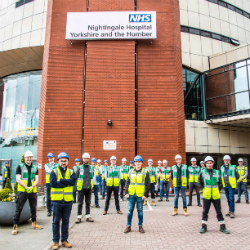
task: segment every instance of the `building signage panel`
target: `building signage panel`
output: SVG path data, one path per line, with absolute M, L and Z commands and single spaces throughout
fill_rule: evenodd
M 112 140 L 107 140 L 109 141 L 103 141 L 103 149 L 106 150 L 116 150 L 117 145 L 116 140 L 110 141 Z
M 157 39 L 156 22 L 156 11 L 146 11 L 140 12 L 126 11 L 112 12 L 68 12 L 67 15 L 66 36 L 66 40 L 92 40 L 135 39 Z

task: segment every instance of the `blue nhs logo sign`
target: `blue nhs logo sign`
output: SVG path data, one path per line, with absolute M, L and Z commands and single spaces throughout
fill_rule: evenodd
M 151 14 L 129 14 L 129 22 L 151 22 Z

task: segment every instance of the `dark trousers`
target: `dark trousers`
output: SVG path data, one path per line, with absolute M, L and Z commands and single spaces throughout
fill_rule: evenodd
M 189 185 L 189 204 L 192 204 L 192 193 L 194 188 L 195 188 L 197 196 L 197 205 L 201 204 L 200 203 L 200 195 L 199 188 L 200 188 L 198 183 L 192 182 L 190 182 Z
M 76 197 L 77 185 L 76 187 L 77 183 L 76 182 L 73 188 L 73 197 L 75 203 L 76 201 Z
M 119 186 L 115 187 L 116 186 L 108 186 L 106 187 L 107 191 L 107 197 L 105 203 L 105 209 L 103 210 L 108 211 L 110 200 L 112 192 L 113 190 L 114 192 L 115 202 L 116 210 L 119 211 L 120 211 L 119 201 L 118 198 L 119 190 Z
M 68 240 L 69 230 L 69 221 L 72 208 L 72 202 L 55 202 L 54 200 L 53 205 L 53 221 L 52 225 L 53 235 L 53 242 L 58 243 L 59 243 L 60 237 L 60 223 L 62 220 L 61 231 L 61 241 L 63 242 Z
M 120 198 L 123 199 L 124 193 L 124 191 L 126 180 L 122 179 L 120 181 Z
M 102 197 L 105 198 L 106 182 L 105 179 L 103 179 L 102 184 Z
M 221 200 L 219 199 L 215 200 L 211 199 L 210 200 L 203 198 L 203 206 L 202 221 L 207 221 L 208 219 L 208 215 L 211 204 L 212 202 L 213 204 L 217 214 L 217 218 L 219 222 L 224 221 L 224 220 L 221 210 Z
M 155 183 L 150 183 L 150 187 L 151 199 L 155 199 Z
M 46 189 L 47 203 L 47 212 L 51 212 L 52 208 L 51 210 L 51 188 L 50 183 L 46 183 Z
M 99 204 L 99 199 L 98 195 L 99 187 L 99 183 L 98 185 L 94 185 L 94 192 L 95 202 L 95 206 L 98 206 Z
M 90 213 L 90 207 L 91 193 L 91 189 L 83 189 L 80 191 L 78 191 L 78 211 L 77 215 L 82 215 L 82 211 L 84 199 L 85 196 L 86 211 L 86 215 L 89 215 Z
M 247 183 L 248 182 L 237 182 L 238 194 L 238 199 L 240 202 L 241 198 L 241 190 L 242 186 L 245 194 L 245 199 L 247 202 L 249 198 L 248 198 Z
M 25 192 L 18 192 L 18 196 L 16 205 L 16 209 L 14 217 L 14 224 L 18 224 L 19 222 L 20 216 L 23 208 L 28 198 L 29 202 L 31 214 L 31 216 L 32 222 L 36 221 L 36 216 L 37 198 L 37 194 L 35 193 L 31 193 L 29 194 Z
M 3 180 L 3 184 L 2 189 L 4 189 L 6 184 L 6 180 L 7 179 Z

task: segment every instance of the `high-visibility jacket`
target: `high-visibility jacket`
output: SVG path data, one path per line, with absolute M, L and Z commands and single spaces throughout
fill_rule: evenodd
M 58 166 L 59 168 L 59 164 L 58 163 L 54 163 L 54 165 L 51 165 L 50 161 L 49 163 L 46 164 L 46 165 L 51 171 L 57 168 Z M 46 183 L 50 183 L 50 173 L 46 172 Z
M 79 176 L 77 180 L 77 191 L 81 191 L 83 187 L 84 179 L 84 166 L 82 165 L 80 166 L 79 167 Z M 89 168 L 90 179 L 91 187 L 89 188 L 93 189 L 93 180 L 94 172 L 93 168 L 89 165 L 88 164 Z
M 181 176 L 182 186 L 185 187 L 187 186 L 187 165 L 182 164 L 181 167 L 182 167 L 181 170 Z M 177 187 L 177 178 L 178 172 L 177 167 L 175 164 L 173 167 L 172 165 L 173 179 L 173 186 L 176 187 Z
M 51 200 L 54 201 L 64 201 L 68 202 L 73 201 L 73 186 L 66 186 L 68 187 L 60 188 L 55 188 L 51 187 Z M 58 180 L 63 179 L 60 168 L 57 168 L 53 170 L 56 175 L 56 176 Z M 64 179 L 70 179 L 71 175 L 74 173 L 73 170 L 67 168 L 66 172 L 65 173 Z
M 167 179 L 168 182 L 170 180 L 166 178 L 170 177 L 169 176 L 171 169 L 172 168 L 168 167 L 165 169 L 165 167 L 161 167 L 161 176 L 163 176 L 159 178 L 162 180 Z
M 237 168 L 236 169 L 239 175 L 239 178 L 243 178 L 246 173 L 246 172 L 248 169 L 248 167 L 246 166 L 241 166 L 243 167 L 237 166 Z M 242 182 L 247 182 L 247 177 L 243 179 Z M 239 180 L 236 181 L 239 182 Z
M 128 175 L 129 171 L 129 166 L 126 165 L 126 166 L 121 165 L 120 168 L 121 178 L 119 179 L 126 180 L 127 180 Z
M 157 166 L 156 169 L 156 175 L 158 180 L 160 178 L 159 174 L 160 172 L 160 170 L 162 166 L 161 167 Z
M 23 183 L 27 186 L 28 186 L 28 170 L 25 164 L 24 163 L 20 165 L 21 171 L 21 179 Z M 38 167 L 37 166 L 32 164 L 30 177 L 32 185 L 33 185 L 33 184 L 35 180 L 35 175 L 38 169 Z M 18 185 L 18 192 L 26 192 L 25 188 L 23 187 L 19 184 Z M 37 192 L 37 188 L 36 185 L 33 189 L 33 193 L 36 193 Z
M 106 172 L 106 185 L 109 186 L 115 186 L 115 187 L 119 186 L 119 176 L 120 168 L 117 166 L 114 167 L 114 170 L 112 166 L 108 166 L 110 167 L 107 167 Z
M 137 197 L 141 197 L 144 195 L 145 191 L 145 181 L 146 175 L 148 171 L 148 170 L 142 168 L 140 172 L 138 172 L 134 169 L 130 170 L 128 176 L 129 180 L 130 178 L 130 183 L 128 189 L 128 194 L 131 195 L 136 195 Z
M 3 180 L 6 180 L 8 178 L 9 168 L 8 169 L 5 165 L 3 168 Z
M 210 175 L 207 170 L 208 169 L 204 169 L 201 174 L 201 177 L 204 184 L 203 193 L 203 198 L 206 199 L 210 200 L 211 198 L 215 200 L 220 199 L 219 187 L 218 186 L 220 179 L 220 171 L 218 170 L 213 169 L 213 173 L 212 178 Z
M 100 176 L 100 169 L 98 165 L 91 165 L 91 167 L 92 167 L 94 172 L 93 183 L 95 185 L 99 185 L 100 178 L 99 174 Z
M 202 169 L 198 166 L 194 167 L 190 166 L 188 168 L 189 175 L 189 179 L 188 181 L 192 183 L 198 183 L 198 177 L 201 170 Z
M 232 188 L 236 188 L 236 165 L 233 165 L 229 164 L 228 168 L 229 168 L 227 173 L 228 173 L 229 184 L 230 184 Z M 226 187 L 224 180 L 224 175 L 225 169 L 224 165 L 222 166 L 221 167 L 221 176 L 223 187 Z
M 101 172 L 102 176 L 101 177 L 103 181 L 105 178 L 106 166 L 102 165 L 101 168 Z
M 79 170 L 80 168 L 80 166 L 73 166 L 73 170 L 75 174 L 78 168 Z
M 147 170 L 148 170 L 150 178 L 150 183 L 155 183 L 156 181 L 156 168 L 154 167 L 153 166 L 150 171 L 150 168 L 149 166 L 144 168 Z

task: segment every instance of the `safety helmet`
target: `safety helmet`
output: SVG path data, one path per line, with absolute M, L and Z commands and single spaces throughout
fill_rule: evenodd
M 139 155 L 137 155 L 136 157 L 135 155 L 134 162 L 139 161 L 143 162 L 143 158 Z
M 240 159 L 239 157 L 238 162 L 242 161 L 243 162 L 245 161 L 241 158 Z
M 104 160 L 104 163 L 108 163 L 108 160 Z
M 24 155 L 24 157 L 33 157 L 33 153 L 30 151 L 26 151 Z
M 75 162 L 80 162 L 80 160 L 81 159 L 77 158 L 76 157 Z
M 163 164 L 168 163 L 168 161 L 167 160 L 163 160 Z
M 109 159 L 112 160 L 116 160 L 118 159 L 114 156 L 113 156 Z
M 84 153 L 82 156 L 82 158 L 90 159 L 90 155 L 88 153 Z
M 163 163 L 159 160 L 158 163 L 159 164 Z
M 175 160 L 180 159 L 182 159 L 181 155 L 177 154 L 175 157 Z
M 194 157 L 192 157 L 190 161 L 192 162 L 193 161 L 197 162 L 197 159 Z
M 97 162 L 96 158 L 92 158 L 91 161 L 92 162 Z
M 123 158 L 122 161 L 127 161 L 126 158 Z
M 101 160 L 99 159 L 96 161 L 99 163 L 101 163 Z
M 67 153 L 63 152 L 59 153 L 59 154 L 57 158 L 57 160 L 62 159 L 60 158 L 65 158 L 69 159 L 69 157 Z
M 225 155 L 223 158 L 223 160 L 231 160 L 231 157 L 229 155 Z
M 214 163 L 214 160 L 211 156 L 207 156 L 204 161 L 206 162 L 209 161 L 213 161 Z
M 151 159 L 149 159 L 148 162 L 153 162 L 153 160 Z
M 53 158 L 54 156 L 54 154 L 53 153 L 49 153 L 47 156 L 47 158 Z
M 132 160 L 130 160 L 130 164 L 133 164 L 135 162 Z
M 205 162 L 204 161 L 200 161 L 200 164 L 204 164 Z

